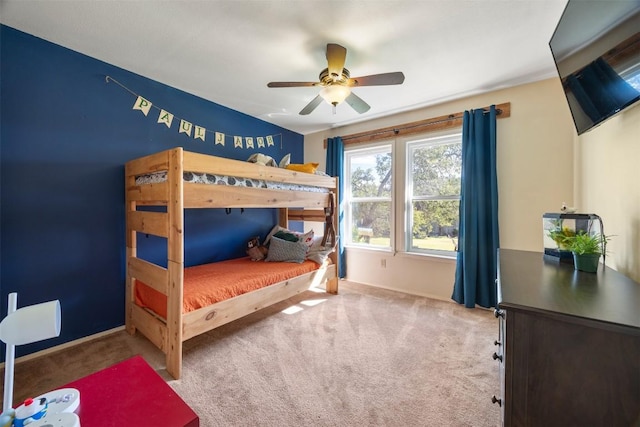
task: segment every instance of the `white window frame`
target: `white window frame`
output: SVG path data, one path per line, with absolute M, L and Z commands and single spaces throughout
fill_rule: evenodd
M 439 132 L 428 132 L 398 139 L 381 141 L 373 144 L 359 144 L 345 147 L 344 170 L 345 235 L 343 240 L 346 247 L 370 250 L 380 250 L 403 254 L 418 256 L 431 256 L 441 258 L 454 258 L 458 255 L 456 251 L 411 248 L 411 243 L 413 219 L 413 200 L 460 200 L 460 195 L 454 196 L 424 197 L 412 198 L 412 189 L 413 181 L 410 155 L 413 147 L 420 145 L 439 144 L 451 143 L 452 138 L 462 141 L 461 128 Z M 351 192 L 351 157 L 365 153 L 375 154 L 382 151 L 390 151 L 392 158 L 392 191 L 390 197 L 359 198 L 357 202 L 390 202 L 391 209 L 390 216 L 390 246 L 377 246 L 360 242 L 352 242 L 352 204 L 353 198 Z
M 395 197 L 396 186 L 395 157 L 393 141 L 385 141 L 375 144 L 362 145 L 352 148 L 346 147 L 344 155 L 345 181 L 344 189 L 345 213 L 345 234 L 344 238 L 345 246 L 357 247 L 375 250 L 379 250 L 392 251 L 395 245 Z M 392 188 L 390 197 L 365 197 L 354 200 L 351 191 L 351 158 L 360 155 L 364 153 L 374 155 L 383 152 L 390 152 L 392 160 L 391 165 Z M 373 245 L 352 240 L 353 233 L 352 226 L 352 209 L 354 201 L 359 203 L 366 202 L 388 202 L 390 205 L 390 222 L 389 226 L 390 230 L 390 242 L 389 246 L 385 246 Z
M 458 253 L 454 250 L 421 249 L 412 247 L 413 213 L 413 203 L 417 201 L 430 201 L 461 200 L 460 194 L 444 196 L 435 195 L 419 196 L 413 196 L 413 189 L 412 158 L 415 150 L 427 147 L 433 147 L 441 145 L 446 145 L 454 143 L 462 144 L 462 134 L 458 131 L 454 132 L 450 132 L 435 134 L 424 134 L 404 141 L 405 151 L 404 176 L 405 182 L 403 215 L 404 219 L 404 252 L 412 254 L 420 254 L 433 255 L 441 257 L 456 257 Z

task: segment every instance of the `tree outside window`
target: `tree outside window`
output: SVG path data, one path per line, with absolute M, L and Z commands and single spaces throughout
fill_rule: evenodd
M 459 227 L 459 214 L 462 162 L 461 133 L 425 137 L 424 135 L 411 140 L 398 140 L 390 143 L 345 151 L 345 172 L 346 244 L 381 249 L 399 249 L 404 252 L 450 256 L 457 252 Z M 399 144 L 399 157 L 395 160 L 400 171 L 405 171 L 405 177 L 394 183 L 394 144 Z M 394 199 L 402 202 L 402 206 L 397 213 L 399 219 L 398 224 L 394 224 Z M 394 230 L 404 230 L 399 240 L 394 238 Z
M 345 161 L 347 181 L 347 233 L 348 243 L 362 245 L 388 248 L 392 247 L 392 206 L 393 184 L 392 152 L 391 145 L 386 145 L 366 149 L 349 151 L 345 153 Z
M 407 207 L 406 211 L 408 224 L 406 240 L 407 244 L 406 250 L 410 252 L 450 252 L 457 251 L 459 226 L 459 212 L 462 157 L 461 146 L 461 134 L 456 134 L 407 142 Z

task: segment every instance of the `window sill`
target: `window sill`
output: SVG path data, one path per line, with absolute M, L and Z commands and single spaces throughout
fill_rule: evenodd
M 382 252 L 388 254 L 392 256 L 394 255 L 394 252 L 390 248 L 372 247 L 361 245 L 345 245 L 345 249 L 350 251 L 363 252 Z
M 457 260 L 457 255 L 453 254 L 454 255 L 442 255 L 430 253 L 401 252 L 396 253 L 396 255 L 401 257 L 419 259 L 427 259 L 431 261 L 447 263 L 455 263 Z
M 396 256 L 400 257 L 434 261 L 436 262 L 451 263 L 455 263 L 457 259 L 457 254 L 447 255 L 441 255 L 430 253 L 400 252 L 394 252 L 393 250 L 386 248 L 369 247 L 356 245 L 349 245 L 344 248 L 349 251 L 365 253 L 369 252 L 384 253 L 392 256 Z

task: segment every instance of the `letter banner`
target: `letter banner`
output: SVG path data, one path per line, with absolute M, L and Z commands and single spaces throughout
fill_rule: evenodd
M 215 145 L 225 145 L 225 134 L 219 132 L 215 132 Z
M 139 95 L 133 107 L 134 110 L 140 110 L 146 116 L 147 116 L 152 105 L 149 101 L 140 96 Z
M 189 122 L 182 119 L 181 120 L 179 132 L 180 133 L 185 133 L 189 136 L 191 136 L 192 125 L 193 124 Z
M 127 91 L 136 97 L 136 99 L 132 109 L 141 111 L 147 117 L 152 107 L 157 108 L 160 112 L 156 122 L 165 124 L 167 128 L 171 128 L 174 117 L 179 123 L 178 133 L 185 133 L 188 137 L 205 141 L 207 132 L 214 134 L 214 146 L 220 145 L 225 146 L 227 134 L 212 130 L 208 130 L 204 127 L 196 125 L 189 121 L 181 118 L 156 105 L 118 82 L 110 76 L 106 76 L 106 83 L 113 82 Z M 234 148 L 261 149 L 267 147 L 275 146 L 274 137 L 280 136 L 280 146 L 282 149 L 283 141 L 283 137 L 281 133 L 276 135 L 258 136 L 250 136 L 228 135 L 233 141 Z
M 163 109 L 161 109 L 160 115 L 159 115 L 157 123 L 165 123 L 168 128 L 170 129 L 173 118 L 173 114 L 172 114 L 168 112 Z
M 200 139 L 203 141 L 205 141 L 205 137 L 206 129 L 202 127 L 196 125 L 195 128 L 194 135 L 194 139 Z

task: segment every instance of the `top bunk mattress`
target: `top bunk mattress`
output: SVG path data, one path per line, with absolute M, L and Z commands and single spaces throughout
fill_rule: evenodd
M 187 313 L 239 295 L 283 281 L 318 269 L 320 265 L 307 259 L 302 263 L 251 261 L 249 257 L 184 268 L 183 313 Z M 137 305 L 151 310 L 160 316 L 166 319 L 167 313 L 167 299 L 165 295 L 149 287 L 140 281 L 136 281 L 135 292 L 135 301 Z
M 184 182 L 201 184 L 220 185 L 272 189 L 276 189 L 292 191 L 302 191 L 324 193 L 331 191 L 327 188 L 297 184 L 279 182 L 256 179 L 217 175 L 215 174 L 190 172 L 184 171 L 183 176 Z M 167 171 L 160 171 L 152 173 L 136 176 L 136 185 L 151 184 L 165 182 L 167 179 Z

